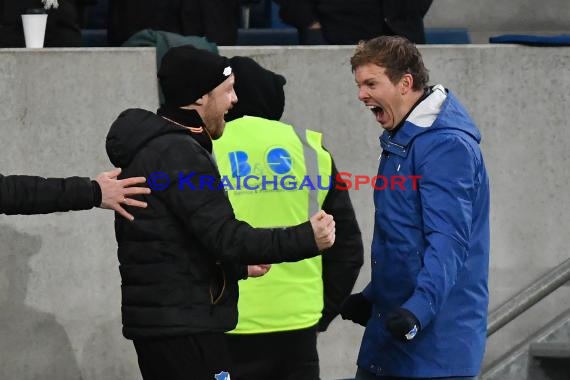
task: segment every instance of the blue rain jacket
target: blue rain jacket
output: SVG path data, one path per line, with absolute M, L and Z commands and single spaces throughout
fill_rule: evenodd
M 375 224 L 371 255 L 371 281 L 364 291 L 364 295 L 373 303 L 373 314 L 366 327 L 358 359 L 359 367 L 379 376 L 421 377 L 474 376 L 479 372 L 485 348 L 488 298 L 489 226 L 489 183 L 482 155 L 479 147 L 480 133 L 465 110 L 452 93 L 437 84 L 431 94 L 412 111 L 402 126 L 393 136 L 386 130 L 380 138 L 382 152 L 374 194 L 375 212 Z M 413 340 L 403 343 L 392 338 L 385 326 L 385 315 L 400 306 L 412 312 L 420 322 L 421 330 Z

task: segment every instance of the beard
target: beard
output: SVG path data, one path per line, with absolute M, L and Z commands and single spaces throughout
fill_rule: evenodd
M 222 135 L 225 128 L 225 120 L 223 116 L 219 118 L 211 119 L 205 122 L 207 131 L 212 139 L 212 140 L 216 140 L 220 138 Z

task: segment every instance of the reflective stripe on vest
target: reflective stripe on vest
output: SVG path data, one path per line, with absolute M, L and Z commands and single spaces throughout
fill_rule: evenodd
M 309 130 L 298 134 L 289 124 L 253 117 L 244 117 L 226 124 L 223 136 L 214 142 L 214 151 L 222 179 L 226 187 L 237 218 L 245 221 L 255 227 L 282 227 L 296 225 L 305 221 L 321 208 L 331 183 L 331 157 L 321 146 L 322 134 Z M 249 334 L 293 330 L 309 327 L 318 323 L 323 307 L 323 289 L 321 256 L 294 263 L 275 264 L 265 276 L 240 281 L 239 312 L 238 326 L 231 333 Z

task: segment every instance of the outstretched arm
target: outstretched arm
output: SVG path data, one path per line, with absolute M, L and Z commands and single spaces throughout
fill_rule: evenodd
M 133 217 L 122 208 L 121 203 L 138 207 L 146 207 L 146 203 L 128 198 L 134 195 L 146 194 L 150 193 L 150 189 L 141 187 L 130 187 L 145 182 L 143 177 L 132 178 L 120 180 L 115 179 L 121 173 L 119 168 L 108 172 L 104 172 L 98 175 L 94 182 L 87 178 L 76 177 L 62 178 L 46 178 L 35 176 L 24 176 L 20 175 L 4 176 L 0 175 L 0 213 L 9 215 L 20 214 L 28 215 L 35 214 L 42 214 L 75 210 L 85 210 L 97 207 L 112 209 L 131 221 Z
M 64 178 L 46 178 L 35 176 L 16 175 L 6 176 L 0 176 L 0 213 L 9 215 L 20 214 L 28 215 L 33 214 L 42 214 L 63 211 L 91 209 L 94 205 L 95 194 L 91 181 L 87 178 L 74 177 Z

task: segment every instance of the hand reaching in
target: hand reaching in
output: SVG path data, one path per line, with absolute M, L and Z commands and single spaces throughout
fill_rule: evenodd
M 95 179 L 101 189 L 102 197 L 102 201 L 99 207 L 107 209 L 112 209 L 127 219 L 132 221 L 135 218 L 123 208 L 121 204 L 136 207 L 146 208 L 148 203 L 129 198 L 133 195 L 150 194 L 150 189 L 146 187 L 139 187 L 141 186 L 131 187 L 135 185 L 146 183 L 145 177 L 136 177 L 116 180 L 121 171 L 120 167 L 113 170 L 99 174 Z

